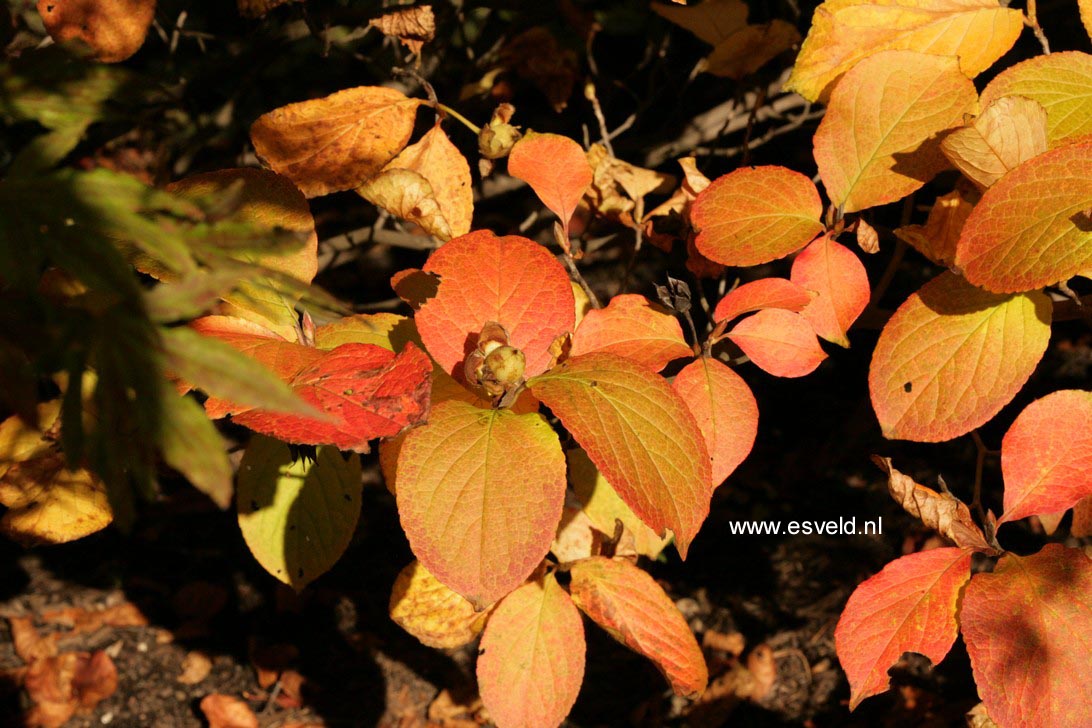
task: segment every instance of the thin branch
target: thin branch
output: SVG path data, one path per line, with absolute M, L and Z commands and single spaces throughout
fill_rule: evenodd
M 1045 55 L 1051 55 L 1050 45 L 1037 19 L 1037 0 L 1027 0 L 1027 6 L 1024 24 L 1031 28 L 1036 38 L 1039 42 Z

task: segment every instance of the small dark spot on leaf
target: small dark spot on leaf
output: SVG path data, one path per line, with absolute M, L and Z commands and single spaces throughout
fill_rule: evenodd
M 347 502 L 351 502 L 352 500 L 351 496 L 348 494 L 343 494 L 343 499 Z
M 480 656 L 485 654 L 486 650 L 486 648 L 479 648 L 478 653 L 476 653 Z
M 903 388 L 904 392 L 909 393 L 912 391 L 912 382 L 907 381 L 903 386 Z
M 598 387 L 598 381 L 594 380 L 593 379 L 590 383 L 590 386 L 593 387 Z
M 258 510 L 259 506 L 256 500 L 251 500 L 250 505 L 251 510 L 254 511 Z
M 52 13 L 54 9 L 55 5 L 47 5 L 46 9 L 48 13 Z
M 296 530 L 296 526 L 295 524 L 290 524 L 288 527 L 289 532 L 290 531 L 292 531 Z

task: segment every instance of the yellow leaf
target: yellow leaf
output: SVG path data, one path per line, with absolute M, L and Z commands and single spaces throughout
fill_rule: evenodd
M 988 68 L 1013 46 L 1023 27 L 1023 17 L 1020 11 L 1002 6 L 997 0 L 827 0 L 815 11 L 811 28 L 784 89 L 797 92 L 811 101 L 828 100 L 835 82 L 858 63 L 871 55 L 888 50 L 907 50 L 959 59 L 960 70 L 971 79 Z
M 404 150 L 388 164 L 378 176 L 365 182 L 357 191 L 364 198 L 401 218 L 419 225 L 427 232 L 444 241 L 467 233 L 470 229 L 473 206 L 473 198 L 469 166 L 465 158 L 451 142 L 439 126 L 435 126 L 417 142 Z
M 315 332 L 315 344 L 317 348 L 329 350 L 346 343 L 358 343 L 373 344 L 395 352 L 400 352 L 407 342 L 412 342 L 421 345 L 412 320 L 404 316 L 390 313 L 377 313 L 348 316 L 317 328 Z
M 828 110 L 816 133 L 814 153 L 821 177 L 832 201 L 847 213 L 898 200 L 918 189 L 948 165 L 939 148 L 940 133 L 961 123 L 965 113 L 973 109 L 977 95 L 973 83 L 960 72 L 956 59 L 906 51 L 888 51 L 868 57 L 844 75 L 831 96 Z
M 942 151 L 955 167 L 982 189 L 987 188 L 1019 164 L 1047 151 L 1047 112 L 1038 102 L 1019 96 L 1008 96 L 993 101 L 973 123 L 951 133 L 941 143 Z
M 1092 55 L 1075 51 L 1038 56 L 1010 67 L 993 79 L 982 92 L 980 103 L 984 108 L 1003 96 L 1022 96 L 1037 102 L 1046 109 L 1048 117 L 1048 137 L 1051 147 L 1056 147 L 1062 141 L 1092 134 L 1092 78 Z
M 414 561 L 401 571 L 395 581 L 390 600 L 389 612 L 392 620 L 423 643 L 434 648 L 447 649 L 459 647 L 468 643 L 480 633 L 488 616 L 488 611 L 477 612 L 470 602 L 441 583 L 419 561 Z
M 39 404 L 37 408 L 38 430 L 30 426 L 16 416 L 12 416 L 0 423 L 0 479 L 5 473 L 13 465 L 46 455 L 56 447 L 55 438 L 46 438 L 45 433 L 53 429 L 57 422 L 61 406 L 61 399 Z
M 800 35 L 795 26 L 785 21 L 775 19 L 769 23 L 758 25 L 748 25 L 732 34 L 716 45 L 713 51 L 704 61 L 704 71 L 716 76 L 730 78 L 738 80 L 756 71 L 777 56 L 795 46 L 800 40 Z
M 25 545 L 66 543 L 94 533 L 106 527 L 112 520 L 112 513 L 107 499 L 105 486 L 87 470 L 81 469 L 73 471 L 66 469 L 63 456 L 58 452 L 15 464 L 8 468 L 0 480 L 0 503 L 9 509 L 0 520 L 0 531 Z
M 326 97 L 287 105 L 263 115 L 251 126 L 250 133 L 257 154 L 275 171 L 291 179 L 308 198 L 354 188 L 377 173 L 402 150 L 409 140 L 421 100 L 408 98 L 398 90 L 382 87 L 359 87 L 341 91 Z
M 705 0 L 699 4 L 682 7 L 678 7 L 656 3 L 651 6 L 654 12 L 689 31 L 708 44 L 715 46 L 746 25 L 749 8 L 742 0 Z

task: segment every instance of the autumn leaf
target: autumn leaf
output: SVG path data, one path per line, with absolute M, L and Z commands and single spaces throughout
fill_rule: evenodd
M 908 50 L 940 57 L 959 58 L 959 70 L 971 79 L 988 68 L 1012 47 L 1023 28 L 1023 17 L 1020 11 L 1002 6 L 997 0 L 829 0 L 816 8 L 811 27 L 784 90 L 795 91 L 812 102 L 831 98 L 831 88 L 844 74 L 865 59 L 882 51 Z
M 1070 144 L 1045 153 L 1019 166 L 988 189 L 965 223 L 957 246 L 955 263 L 971 283 L 1002 293 L 1030 290 L 1066 280 L 1092 268 L 1092 232 L 1088 212 L 1092 207 L 1092 142 Z
M 1092 84 L 1092 55 L 1075 51 L 1067 51 L 1038 56 L 1005 69 L 988 84 L 981 94 L 980 104 L 984 109 L 1002 97 L 1016 96 L 1025 97 L 1042 105 L 1047 112 L 1048 139 L 1052 148 L 1067 140 L 1074 140 L 1092 133 L 1092 97 L 1086 91 Z
M 800 314 L 783 309 L 771 308 L 761 310 L 737 323 L 726 336 L 741 349 L 755 365 L 774 376 L 795 378 L 805 376 L 814 370 L 828 357 L 820 346 L 814 330 L 809 322 Z
M 0 519 L 0 532 L 24 545 L 53 544 L 70 542 L 101 530 L 111 523 L 113 519 L 104 484 L 87 469 L 69 470 L 63 456 L 59 452 L 30 459 L 8 466 L 0 480 L 0 502 L 7 510 Z
M 695 242 L 697 249 L 708 258 L 723 265 L 746 266 L 761 264 L 783 257 L 801 248 L 824 229 L 820 220 L 822 205 L 814 184 L 805 176 L 783 167 L 763 166 L 739 169 L 719 178 L 697 196 L 691 208 L 691 220 L 698 233 Z
M 593 180 L 593 173 L 580 146 L 569 138 L 554 134 L 536 134 L 530 132 L 514 145 L 508 159 L 508 174 L 529 184 L 545 206 L 558 216 L 566 233 L 574 211 Z
M 820 337 L 847 348 L 849 343 L 846 333 L 868 304 L 871 293 L 866 270 L 855 253 L 838 243 L 830 235 L 824 235 L 813 242 L 793 260 L 790 279 L 801 287 L 817 294 L 800 312 Z
M 315 328 L 315 346 L 320 349 L 329 350 L 346 343 L 373 344 L 397 353 L 401 351 L 408 342 L 420 343 L 413 320 L 402 315 L 390 313 L 376 313 L 347 316 Z
M 767 23 L 746 25 L 717 44 L 713 51 L 703 62 L 703 70 L 715 76 L 739 80 L 753 73 L 781 54 L 795 46 L 801 39 L 798 30 L 790 23 L 777 18 Z
M 987 543 L 981 530 L 972 517 L 968 506 L 947 492 L 940 493 L 919 484 L 893 467 L 891 459 L 874 456 L 873 460 L 888 477 L 888 488 L 891 495 L 909 514 L 920 520 L 923 524 L 939 533 L 961 548 L 990 552 L 995 551 Z
M 706 0 L 696 5 L 684 6 L 669 5 L 657 2 L 652 3 L 651 7 L 654 12 L 681 27 L 685 28 L 707 44 L 715 46 L 745 26 L 749 11 L 748 5 L 740 0 Z
M 1092 39 L 1092 1 L 1088 0 L 1078 0 L 1079 11 L 1081 19 L 1087 35 Z
M 466 234 L 470 231 L 473 208 L 473 195 L 469 166 L 465 158 L 450 141 L 439 125 L 435 125 L 417 142 L 407 147 L 385 166 L 379 175 L 368 180 L 356 190 L 361 196 L 398 217 L 419 225 L 427 232 L 443 241 Z
M 236 219 L 244 223 L 253 223 L 265 228 L 281 228 L 297 234 L 304 242 L 300 248 L 288 254 L 274 253 L 262 255 L 241 252 L 236 257 L 293 278 L 304 284 L 310 284 L 317 271 L 317 236 L 314 222 L 306 199 L 296 186 L 286 178 L 267 170 L 242 168 L 222 170 L 190 176 L 168 185 L 167 191 L 190 199 L 213 198 L 232 195 Z M 222 313 L 252 320 L 288 339 L 295 339 L 297 315 L 295 309 L 296 299 L 283 296 L 278 285 L 266 276 L 239 282 L 233 292 L 226 296 Z
M 424 5 L 394 10 L 369 21 L 369 26 L 376 28 L 386 35 L 398 38 L 412 53 L 419 55 L 425 43 L 430 42 L 435 37 L 435 18 L 432 6 Z
M 403 149 L 409 140 L 421 100 L 408 98 L 398 90 L 382 87 L 359 87 L 341 91 L 326 97 L 287 105 L 263 115 L 251 126 L 250 135 L 257 154 L 275 171 L 291 179 L 308 198 L 354 188 L 377 173 Z
M 726 322 L 744 314 L 768 308 L 776 308 L 796 312 L 801 311 L 814 298 L 814 294 L 785 278 L 763 278 L 742 285 L 728 292 L 718 303 L 712 316 L 716 322 Z
M 37 8 L 47 31 L 55 42 L 62 44 L 74 41 L 85 45 L 91 50 L 93 59 L 107 63 L 115 63 L 125 60 L 137 52 L 143 44 L 149 27 L 154 19 L 156 4 L 155 0 L 38 0 Z
M 903 302 L 885 326 L 874 350 L 869 377 L 871 400 L 885 438 L 937 443 L 966 433 L 990 420 L 1024 385 L 1046 349 L 1050 334 L 1051 302 L 1045 294 L 1037 291 L 1016 295 L 993 294 L 974 287 L 955 274 L 946 271 Z
M 118 673 L 115 665 L 104 649 L 93 652 L 67 652 L 33 661 L 27 668 L 23 678 L 23 686 L 34 707 L 21 716 L 25 725 L 43 728 L 61 728 L 78 712 L 89 713 L 100 703 L 116 693 L 118 685 Z
M 691 348 L 686 342 L 678 319 L 666 309 L 637 294 L 626 294 L 613 297 L 606 308 L 590 310 L 577 328 L 572 340 L 571 357 L 597 351 L 604 351 L 633 360 L 648 367 L 653 371 L 660 371 L 672 360 L 693 355 Z
M 814 155 L 823 182 L 833 203 L 847 213 L 899 200 L 922 186 L 948 165 L 939 147 L 941 132 L 961 124 L 964 114 L 974 109 L 977 94 L 973 83 L 961 73 L 957 59 L 909 51 L 887 51 L 868 57 L 848 72 L 831 94 L 828 109 L 814 137 Z
M 664 379 L 631 361 L 603 351 L 572 358 L 529 382 L 532 393 L 547 405 L 569 430 L 625 502 L 650 527 L 661 536 L 668 527 L 675 535 L 677 547 L 683 558 L 708 512 L 712 489 L 710 462 L 700 430 L 684 402 Z
M 38 426 L 30 425 L 18 416 L 11 416 L 0 422 L 0 478 L 2 478 L 9 468 L 16 464 L 48 455 L 57 448 L 56 437 L 59 433 L 59 418 L 61 410 L 61 399 L 36 404 L 35 411 Z
M 470 642 L 481 632 L 489 613 L 476 611 L 473 604 L 441 583 L 418 561 L 414 561 L 401 571 L 395 581 L 390 598 L 389 611 L 392 620 L 423 643 L 433 648 L 446 649 L 460 647 Z
M 673 386 L 692 413 L 702 433 L 711 461 L 713 487 L 722 483 L 750 453 L 757 433 L 759 410 L 753 394 L 741 377 L 718 360 L 706 357 L 699 357 L 679 371 L 673 382 Z
M 497 728 L 554 728 L 562 723 L 575 702 L 584 677 L 585 645 L 583 621 L 571 599 L 552 574 L 547 574 L 542 581 L 529 582 L 508 595 L 497 607 L 487 623 L 479 648 L 476 671 L 482 700 Z
M 611 155 L 602 144 L 593 144 L 585 156 L 593 171 L 593 181 L 585 197 L 596 213 L 610 217 L 634 229 L 645 219 L 644 197 L 655 192 L 666 192 L 674 184 L 674 178 L 669 175 L 630 164 Z
M 402 444 L 397 463 L 397 500 L 400 519 L 415 555 L 436 578 L 481 608 L 496 601 L 522 583 L 545 558 L 561 515 L 565 489 L 565 461 L 557 435 L 542 416 L 536 413 L 519 415 L 509 410 L 482 409 L 463 401 L 453 400 L 435 404 L 427 424 L 409 432 Z
M 619 642 L 651 660 L 666 678 L 676 695 L 695 698 L 704 691 L 708 682 L 708 669 L 703 655 L 685 619 L 659 585 L 645 572 L 627 561 L 594 557 L 575 562 L 570 569 L 572 598 L 578 607 Z
M 906 225 L 895 230 L 894 234 L 930 260 L 945 267 L 954 265 L 957 244 L 964 225 L 980 196 L 969 182 L 964 181 L 951 192 L 938 197 L 930 211 L 925 225 Z
M 222 694 L 208 694 L 200 702 L 199 707 L 209 724 L 209 728 L 259 728 L 259 722 L 257 717 L 246 702 L 234 696 Z
M 660 216 L 670 216 L 673 212 L 688 218 L 693 200 L 705 189 L 711 184 L 710 180 L 697 169 L 695 157 L 685 157 L 676 160 L 683 171 L 683 178 L 679 188 L 672 195 L 669 199 L 651 211 L 646 216 L 646 220 Z
M 1063 390 L 1048 395 L 1027 406 L 1011 425 L 1002 442 L 1002 470 L 1004 477 L 1004 510 L 997 522 L 1002 523 L 1030 516 L 1062 512 L 1072 507 L 1081 499 L 1092 495 L 1092 393 L 1078 390 Z
M 1024 556 L 1008 553 L 1000 559 L 992 573 L 977 573 L 965 590 L 960 616 L 961 627 L 978 689 L 991 717 L 1001 726 L 1083 726 L 1092 721 L 1092 683 L 1086 680 L 1089 650 L 1088 635 L 1092 634 L 1092 607 L 1087 596 L 1092 593 L 1092 560 L 1081 551 L 1052 542 L 1036 554 Z
M 417 327 L 429 353 L 446 372 L 460 379 L 465 356 L 477 345 L 477 338 L 485 324 L 491 321 L 500 323 L 508 331 L 510 344 L 525 353 L 527 378 L 545 371 L 554 361 L 551 345 L 559 335 L 573 331 L 575 306 L 568 275 L 556 258 L 540 245 L 520 236 L 498 237 L 484 229 L 453 239 L 436 251 L 428 260 L 423 271 L 441 277 L 437 293 L 422 305 L 416 317 Z
M 314 460 L 294 458 L 288 444 L 258 435 L 251 439 L 240 463 L 236 496 L 239 524 L 245 540 L 256 560 L 274 577 L 298 591 L 332 567 L 349 545 L 359 517 L 361 502 L 361 470 L 359 456 L 353 455 L 346 459 L 333 447 L 319 448 Z
M 851 686 L 850 710 L 854 709 L 866 698 L 886 691 L 889 686 L 888 670 L 907 652 L 920 653 L 936 665 L 946 656 L 957 636 L 958 626 L 956 617 L 961 593 L 970 578 L 971 552 L 956 548 L 938 548 L 904 556 L 890 563 L 880 572 L 858 586 L 848 601 L 835 631 L 835 641 L 838 658 Z
M 954 131 L 941 141 L 941 150 L 953 165 L 981 189 L 987 189 L 1009 171 L 1026 161 L 1047 151 L 1047 112 L 1038 102 L 1020 96 L 1009 96 L 995 100 L 970 124 Z

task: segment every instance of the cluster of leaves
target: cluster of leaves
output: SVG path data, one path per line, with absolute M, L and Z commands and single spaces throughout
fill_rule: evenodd
M 334 565 L 348 545 L 362 507 L 360 454 L 379 438 L 379 460 L 415 556 L 394 585 L 390 615 L 425 644 L 453 648 L 481 636 L 477 674 L 484 703 L 499 726 L 557 725 L 572 708 L 584 676 L 583 613 L 657 666 L 678 695 L 700 695 L 709 677 L 701 649 L 665 591 L 636 565 L 639 556 L 656 558 L 672 540 L 684 559 L 718 488 L 751 451 L 759 412 L 749 387 L 730 365 L 748 361 L 776 377 L 805 377 L 827 358 L 820 339 L 841 347 L 873 296 L 861 258 L 838 239 L 853 233 L 865 253 L 877 252 L 880 236 L 860 212 L 908 197 L 951 165 L 964 175 L 953 191 L 938 198 L 925 225 L 904 225 L 894 235 L 947 270 L 908 298 L 883 326 L 868 377 L 873 406 L 885 437 L 934 443 L 966 435 L 992 419 L 1023 387 L 1048 346 L 1053 303 L 1046 289 L 1091 272 L 1092 56 L 1077 52 L 1046 54 L 1004 70 L 979 93 L 972 80 L 1007 52 L 1031 18 L 995 2 L 830 0 L 819 7 L 786 87 L 827 108 L 814 137 L 814 157 L 829 206 L 809 177 L 781 166 L 744 167 L 711 181 L 684 157 L 682 182 L 616 158 L 605 140 L 587 150 L 567 137 L 516 128 L 506 103 L 480 129 L 443 104 L 386 87 L 363 86 L 274 109 L 252 123 L 250 140 L 267 169 L 234 169 L 189 177 L 159 191 L 118 173 L 53 171 L 126 84 L 126 74 L 99 66 L 88 82 L 68 55 L 31 54 L 37 65 L 2 75 L 4 113 L 48 129 L 23 149 L 0 188 L 0 258 L 12 325 L 3 330 L 6 404 L 17 414 L 0 425 L 0 489 L 5 531 L 29 542 L 76 539 L 130 513 L 129 484 L 151 491 L 156 453 L 224 507 L 232 500 L 232 470 L 213 420 L 225 418 L 252 431 L 233 488 L 241 530 L 256 559 L 277 579 L 299 590 Z M 962 629 L 987 711 L 1001 725 L 1082 723 L 1092 696 L 1067 678 L 1087 658 L 1068 633 L 1092 629 L 1092 564 L 1081 551 L 1054 544 L 1029 557 L 1004 552 L 995 535 L 999 524 L 1076 509 L 1086 530 L 1092 504 L 1092 395 L 1071 389 L 1046 396 L 1021 413 L 1003 442 L 1004 510 L 999 518 L 927 488 L 881 460 L 896 501 L 955 545 L 905 556 L 857 588 L 837 628 L 838 652 L 850 680 L 853 705 L 887 688 L 887 669 L 907 650 L 940 661 Z M 349 190 L 440 243 L 422 268 L 398 272 L 390 284 L 415 313 L 343 316 L 309 285 L 317 270 L 317 241 L 307 199 Z M 787 277 L 759 277 L 721 296 L 705 337 L 693 325 L 689 288 L 674 279 L 660 290 L 662 305 L 636 294 L 615 295 L 603 307 L 581 273 L 573 220 L 608 219 L 666 247 L 682 239 L 698 275 L 774 263 L 793 255 Z M 475 229 L 470 164 L 443 130 L 452 117 L 476 133 L 485 175 L 499 159 L 558 217 L 553 236 L 559 254 L 528 238 Z M 655 6 L 656 11 L 715 47 L 700 69 L 734 79 L 752 73 L 799 40 L 789 24 L 750 25 L 739 0 L 707 0 L 695 7 Z M 152 15 L 114 36 L 79 22 L 79 3 L 49 3 L 41 13 L 56 40 L 77 39 L 100 61 L 119 61 L 139 48 Z M 414 7 L 377 18 L 376 26 L 418 54 L 432 35 L 432 10 Z M 1000 558 L 992 574 L 970 575 L 973 555 Z M 411 143 L 422 108 L 436 113 L 432 127 Z M 645 196 L 670 191 L 667 201 L 646 212 Z M 244 7 L 259 16 L 276 2 Z

